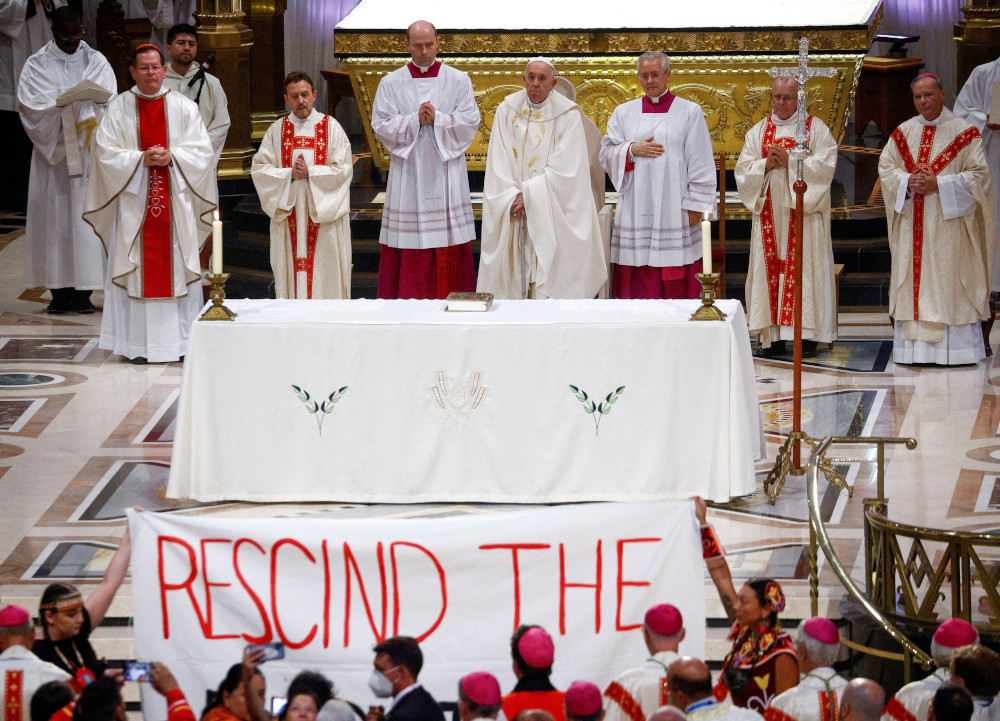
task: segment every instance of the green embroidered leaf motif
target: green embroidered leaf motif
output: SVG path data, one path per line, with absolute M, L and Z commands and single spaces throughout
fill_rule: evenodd
M 301 388 L 296 385 L 292 384 L 291 387 L 292 388 L 294 392 L 299 393 L 301 392 Z
M 579 393 L 579 388 L 576 386 L 571 384 L 569 387 L 575 394 L 578 393 Z
M 586 392 L 581 390 L 582 399 L 580 400 L 586 401 L 588 398 L 589 397 L 587 393 Z
M 606 396 L 605 400 L 610 403 L 615 394 L 614 391 L 613 391 Z
M 615 391 L 616 394 L 621 395 L 624 391 L 626 386 L 622 386 L 618 388 Z

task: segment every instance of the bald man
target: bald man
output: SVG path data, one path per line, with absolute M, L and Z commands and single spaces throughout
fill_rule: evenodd
M 678 709 L 672 706 L 664 706 L 649 716 L 648 721 L 686 721 L 687 716 Z
M 668 690 L 670 706 L 683 709 L 688 721 L 761 721 L 762 715 L 750 709 L 735 707 L 728 701 L 717 701 L 712 692 L 711 674 L 706 664 L 698 658 L 686 656 L 673 662 L 668 668 L 666 685 Z
M 879 684 L 872 680 L 861 678 L 856 678 L 849 682 L 842 692 L 839 714 L 840 721 L 878 721 L 881 711 L 885 704 L 885 692 Z
M 437 60 L 438 38 L 434 25 L 423 20 L 412 23 L 406 32 L 406 48 L 412 59 L 404 66 L 386 75 L 379 84 L 372 107 L 372 128 L 391 155 L 380 236 L 380 256 L 377 294 L 379 298 L 444 298 L 451 292 L 474 291 L 476 281 L 471 248 L 475 233 L 465 152 L 479 131 L 480 117 L 469 75 Z

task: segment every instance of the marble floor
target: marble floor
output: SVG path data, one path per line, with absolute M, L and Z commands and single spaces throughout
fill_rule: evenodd
M 34 610 L 43 586 L 55 578 L 85 584 L 98 579 L 124 528 L 123 509 L 136 504 L 154 510 L 232 517 L 320 514 L 333 518 L 503 512 L 505 507 L 435 506 L 369 507 L 338 504 L 274 505 L 178 503 L 164 497 L 182 369 L 180 363 L 135 366 L 96 347 L 101 314 L 46 316 L 47 295 L 22 289 L 23 216 L 0 214 L 0 481 L 4 507 L 0 535 L 0 592 L 4 602 L 18 602 Z M 886 488 L 893 520 L 939 528 L 986 530 L 1000 528 L 1000 374 L 995 357 L 977 365 L 950 369 L 897 367 L 891 361 L 891 334 L 885 314 L 840 314 L 841 341 L 806 365 L 803 374 L 803 424 L 810 435 L 913 436 L 920 444 L 913 450 L 890 449 Z M 792 600 L 786 616 L 795 620 L 809 615 L 806 555 L 808 524 L 802 480 L 791 478 L 778 504 L 770 505 L 761 493 L 712 509 L 711 517 L 729 553 L 735 576 L 766 575 L 780 578 Z M 874 449 L 852 445 L 832 452 L 836 466 L 854 487 L 853 499 L 831 486 L 824 491 L 823 513 L 840 559 L 860 583 L 863 575 L 862 500 L 875 494 Z M 755 366 L 770 459 L 758 463 L 758 478 L 763 479 L 791 422 L 792 371 L 788 362 L 757 359 Z M 131 657 L 131 595 L 126 583 L 110 612 L 111 620 L 96 636 L 108 658 Z M 821 610 L 834 617 L 843 591 L 822 561 Z M 708 649 L 709 658 L 721 659 L 724 644 L 721 606 L 710 588 L 708 615 L 718 621 Z

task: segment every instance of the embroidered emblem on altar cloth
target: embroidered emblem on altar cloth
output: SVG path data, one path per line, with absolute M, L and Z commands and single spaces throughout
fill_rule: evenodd
M 456 423 L 467 425 L 471 417 L 472 412 L 479 408 L 485 399 L 489 390 L 482 382 L 483 372 L 475 371 L 469 375 L 465 384 L 451 382 L 446 371 L 438 371 L 435 376 L 436 383 L 429 389 L 435 403 L 448 419 L 450 425 Z
M 583 404 L 586 413 L 592 415 L 595 427 L 595 436 L 599 434 L 599 428 L 601 420 L 605 415 L 609 414 L 613 405 L 621 396 L 625 390 L 625 386 L 621 386 L 612 391 L 605 396 L 604 400 L 598 403 L 591 399 L 586 392 L 577 386 L 573 385 L 568 385 L 577 400 Z
M 300 401 L 304 403 L 308 413 L 315 416 L 317 423 L 319 435 L 322 436 L 322 427 L 325 416 L 334 410 L 335 404 L 339 402 L 348 389 L 348 386 L 344 386 L 329 394 L 325 399 L 320 402 L 312 398 L 311 394 L 302 387 L 295 385 L 291 385 L 291 388 Z

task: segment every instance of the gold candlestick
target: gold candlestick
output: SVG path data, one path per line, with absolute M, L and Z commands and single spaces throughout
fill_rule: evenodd
M 695 276 L 702 284 L 701 305 L 689 319 L 694 321 L 703 320 L 710 320 L 721 321 L 726 318 L 726 314 L 719 309 L 714 303 L 715 297 L 714 286 L 719 277 L 719 273 L 711 273 L 709 274 L 699 273 Z
M 206 275 L 212 286 L 210 293 L 210 298 L 213 304 L 200 318 L 200 320 L 223 320 L 232 321 L 237 315 L 225 306 L 223 302 L 225 299 L 225 283 L 229 276 L 228 272 L 219 274 L 210 273 Z

